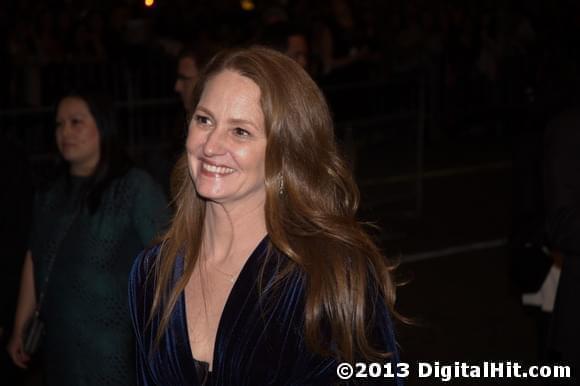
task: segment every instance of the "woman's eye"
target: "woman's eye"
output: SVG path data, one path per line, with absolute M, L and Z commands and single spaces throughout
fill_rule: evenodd
M 250 135 L 250 133 L 246 130 L 242 128 L 238 127 L 237 127 L 233 129 L 235 135 L 242 137 L 246 137 Z
M 203 125 L 207 125 L 211 124 L 211 122 L 209 118 L 205 116 L 199 115 L 195 115 L 194 118 L 197 123 Z

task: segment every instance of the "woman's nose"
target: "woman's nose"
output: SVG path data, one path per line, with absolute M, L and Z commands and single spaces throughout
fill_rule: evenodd
M 64 122 L 58 127 L 57 132 L 63 137 L 67 137 L 71 135 L 72 131 L 70 123 Z
M 203 147 L 204 154 L 207 156 L 211 156 L 223 154 L 225 151 L 225 137 L 223 132 L 217 128 L 215 128 L 207 135 L 205 143 Z

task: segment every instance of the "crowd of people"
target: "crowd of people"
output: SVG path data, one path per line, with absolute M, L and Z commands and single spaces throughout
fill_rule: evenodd
M 155 79 L 160 67 L 147 63 L 174 61 L 184 44 L 195 43 L 206 48 L 220 48 L 258 42 L 279 47 L 285 36 L 299 36 L 288 41 L 314 77 L 321 85 L 397 78 L 399 73 L 419 69 L 428 73 L 435 98 L 431 100 L 443 126 L 456 130 L 470 114 L 481 114 L 482 109 L 499 109 L 522 105 L 550 94 L 553 77 L 555 59 L 560 63 L 567 62 L 564 53 L 572 45 L 579 10 L 573 3 L 556 5 L 549 2 L 489 2 L 365 1 L 331 0 L 313 2 L 303 1 L 255 2 L 254 10 L 245 10 L 231 2 L 207 2 L 159 1 L 150 8 L 139 2 L 107 2 L 91 3 L 53 2 L 54 6 L 32 0 L 0 5 L 2 72 L 8 86 L 2 90 L 1 106 L 31 106 L 50 105 L 54 99 L 52 89 L 60 87 L 53 79 L 60 65 L 75 63 L 105 67 L 121 63 L 132 72 L 137 70 L 151 73 L 142 79 Z M 158 87 L 155 92 L 159 95 L 137 95 L 137 98 L 168 96 L 167 87 Z M 108 68 L 104 77 L 122 77 L 124 72 Z M 89 70 L 84 76 L 94 76 Z

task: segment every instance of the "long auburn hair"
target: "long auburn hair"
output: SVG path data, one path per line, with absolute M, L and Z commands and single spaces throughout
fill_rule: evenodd
M 288 264 L 279 275 L 283 276 L 300 270 L 306 279 L 305 320 L 305 335 L 307 343 L 314 352 L 347 360 L 384 357 L 390 355 L 373 347 L 369 337 L 368 324 L 375 299 L 370 293 L 379 294 L 394 315 L 395 285 L 391 277 L 391 267 L 356 217 L 359 200 L 358 189 L 336 146 L 331 115 L 323 94 L 306 72 L 291 59 L 271 49 L 256 46 L 220 52 L 209 62 L 194 90 L 194 104 L 198 103 L 207 81 L 224 70 L 231 70 L 254 81 L 261 90 L 260 103 L 264 114 L 267 139 L 265 173 L 266 202 L 265 219 L 271 245 L 289 257 Z M 177 163 L 174 173 L 175 213 L 171 226 L 163 237 L 158 258 L 153 273 L 156 277 L 151 321 L 156 314 L 161 318 L 156 341 L 161 340 L 177 301 L 192 273 L 200 252 L 206 203 L 197 194 L 189 173 L 186 158 L 184 154 Z M 184 273 L 174 282 L 174 265 L 179 254 L 184 256 Z M 280 194 L 281 179 L 285 191 Z

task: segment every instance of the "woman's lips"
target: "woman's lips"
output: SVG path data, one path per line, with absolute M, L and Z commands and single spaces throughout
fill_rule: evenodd
M 212 176 L 226 176 L 233 173 L 236 170 L 229 167 L 211 164 L 204 161 L 202 161 L 201 164 L 201 170 L 202 174 Z

